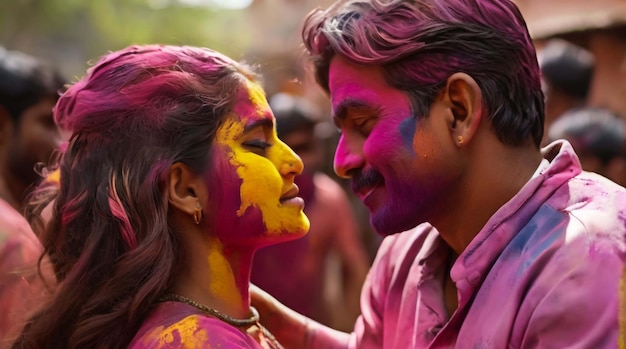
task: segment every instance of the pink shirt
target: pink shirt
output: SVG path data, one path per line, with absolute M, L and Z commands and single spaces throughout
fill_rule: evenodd
M 387 237 L 382 243 L 361 295 L 362 314 L 358 319 L 353 333 L 347 336 L 316 325 L 311 326 L 308 348 L 614 348 L 618 345 L 619 284 L 624 268 L 626 225 L 626 189 L 597 175 L 581 171 L 579 162 L 569 142 L 558 141 L 544 149 L 544 156 L 557 153 L 520 192 L 496 212 L 457 260 L 450 271 L 458 290 L 459 308 L 450 318 L 443 303 L 442 281 L 446 259 L 451 251 L 431 226 L 423 224 L 413 230 Z
M 156 307 L 143 324 L 128 347 L 132 349 L 156 349 L 160 348 L 177 349 L 189 348 L 222 349 L 262 349 L 266 346 L 261 346 L 252 336 L 218 319 L 201 314 L 194 307 L 178 302 L 162 302 Z
M 39 305 L 46 293 L 37 271 L 37 263 L 43 249 L 39 241 L 22 215 L 4 200 L 0 199 L 0 348 L 8 345 L 12 338 L 19 334 L 21 327 L 35 307 Z

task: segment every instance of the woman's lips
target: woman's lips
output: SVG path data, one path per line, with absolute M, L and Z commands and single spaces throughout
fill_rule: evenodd
M 280 203 L 284 206 L 298 206 L 302 208 L 304 208 L 304 201 L 301 197 L 297 196 L 299 192 L 299 189 L 297 185 L 293 184 L 281 197 L 280 199 Z

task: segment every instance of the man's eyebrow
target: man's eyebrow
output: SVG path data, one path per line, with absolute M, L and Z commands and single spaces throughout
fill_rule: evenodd
M 332 117 L 334 121 L 339 121 L 344 120 L 347 116 L 349 109 L 364 109 L 371 108 L 371 105 L 361 99 L 345 99 L 339 104 L 334 108 Z
M 256 119 L 245 125 L 244 128 L 243 133 L 246 133 L 258 127 L 267 127 L 272 128 L 273 126 L 273 121 L 270 117 L 265 117 L 260 119 Z

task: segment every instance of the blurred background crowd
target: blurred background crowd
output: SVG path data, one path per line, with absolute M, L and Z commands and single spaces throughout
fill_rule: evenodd
M 299 184 L 303 193 L 307 195 L 307 214 L 311 217 L 312 229 L 307 238 L 260 253 L 252 281 L 273 293 L 291 307 L 338 329 L 349 329 L 358 313 L 358 292 L 381 240 L 370 229 L 366 209 L 350 194 L 346 181 L 338 178 L 332 171 L 333 150 L 338 136 L 329 119 L 327 98 L 314 84 L 300 58 L 300 24 L 306 13 L 316 7 L 326 7 L 332 0 L 16 0 L 0 2 L 0 51 L 20 51 L 49 62 L 71 83 L 101 54 L 133 44 L 154 43 L 206 46 L 257 66 L 262 76 L 270 104 L 277 116 L 279 136 L 302 156 L 308 171 Z M 621 185 L 626 185 L 625 119 L 626 115 L 626 0 L 515 0 L 526 18 L 529 29 L 537 45 L 546 98 L 546 124 L 544 144 L 561 137 L 570 140 L 580 157 L 583 168 L 603 174 Z

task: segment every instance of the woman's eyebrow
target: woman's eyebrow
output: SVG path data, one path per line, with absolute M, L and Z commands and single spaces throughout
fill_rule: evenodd
M 243 132 L 246 133 L 253 129 L 261 126 L 266 127 L 273 127 L 273 121 L 271 118 L 267 117 L 266 118 L 256 119 L 245 125 L 244 128 Z

